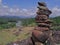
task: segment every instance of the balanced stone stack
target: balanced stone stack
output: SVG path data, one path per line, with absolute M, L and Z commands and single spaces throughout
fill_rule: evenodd
M 49 21 L 49 16 L 52 12 L 49 10 L 44 2 L 38 2 L 38 6 L 37 9 L 38 7 L 37 15 L 35 19 L 37 24 L 37 28 L 36 26 L 32 33 L 32 39 L 34 40 L 35 44 L 36 42 L 45 43 L 48 38 L 49 38 L 50 33 L 49 29 L 50 30 L 51 25 L 52 21 L 50 19 Z
M 42 31 L 46 30 L 50 30 L 51 22 L 49 19 L 49 14 L 50 16 L 51 12 L 47 7 L 45 3 L 43 2 L 40 3 L 40 2 L 37 3 L 39 4 L 38 9 L 36 18 L 36 22 L 38 26 L 39 27 L 43 29 L 44 30 L 39 29 Z

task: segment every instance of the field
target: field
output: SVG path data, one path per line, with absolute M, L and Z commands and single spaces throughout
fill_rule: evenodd
M 1 31 L 0 32 L 0 45 L 4 45 L 10 42 L 13 42 L 18 40 L 22 40 L 28 38 L 30 36 L 31 32 L 32 31 L 34 27 L 23 27 L 25 28 L 21 28 L 23 29 L 21 30 L 18 28 L 5 29 Z M 20 30 L 20 32 L 18 31 Z M 16 34 L 15 35 L 15 33 L 16 33 Z M 18 35 L 18 33 L 19 33 L 19 34 Z

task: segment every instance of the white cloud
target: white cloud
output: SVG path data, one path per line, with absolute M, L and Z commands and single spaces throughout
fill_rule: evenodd
M 60 8 L 56 7 L 54 7 L 53 9 L 52 7 L 52 12 L 51 17 L 53 17 L 60 16 Z
M 23 16 L 27 17 L 31 16 L 29 17 L 36 16 L 36 13 L 37 9 L 36 8 L 26 9 L 21 9 L 18 7 L 11 8 L 5 5 L 1 5 L 0 8 L 0 16 L 10 15 L 13 16 Z M 51 9 L 52 13 L 50 16 L 53 17 L 60 16 L 60 8 L 56 7 L 55 7 Z
M 3 4 L 3 8 L 8 8 L 8 6 L 4 5 Z
M 2 0 L 0 0 L 0 5 L 2 2 Z
M 13 16 L 26 16 L 24 17 L 34 16 L 36 11 L 35 9 L 21 9 L 18 7 L 11 8 L 5 5 L 1 5 L 0 8 L 0 16 L 10 15 Z

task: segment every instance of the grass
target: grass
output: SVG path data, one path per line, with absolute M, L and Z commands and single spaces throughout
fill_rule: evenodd
M 0 45 L 5 45 L 10 42 L 13 42 L 17 40 L 21 40 L 25 39 L 30 35 L 28 33 L 34 28 L 32 27 L 24 27 L 22 30 L 24 31 L 20 33 L 19 36 L 14 35 L 13 32 L 14 30 L 18 31 L 18 28 L 14 28 L 8 29 L 0 30 Z

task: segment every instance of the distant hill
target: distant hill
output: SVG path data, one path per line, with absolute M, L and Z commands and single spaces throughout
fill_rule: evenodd
M 30 19 L 33 20 L 35 18 L 25 18 L 23 16 L 23 18 L 19 16 L 0 16 L 0 19 L 2 19 L 6 21 L 7 20 L 9 19 L 10 20 L 28 20 L 29 22 Z M 60 21 L 60 16 L 51 18 L 50 17 L 51 21 L 52 19 L 55 24 L 58 23 L 59 25 Z M 6 20 L 5 20 L 5 19 L 6 19 Z
M 18 16 L 0 16 L 0 23 L 2 21 L 6 21 L 4 22 L 9 21 L 15 21 L 13 22 L 19 21 L 19 20 L 24 22 L 27 23 L 29 22 L 31 25 L 32 22 L 35 23 L 35 19 L 33 18 L 22 18 Z M 53 22 L 53 24 L 60 24 L 60 16 L 56 17 L 50 18 Z
M 21 18 L 18 16 L 0 16 L 0 18 Z

